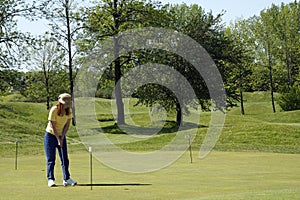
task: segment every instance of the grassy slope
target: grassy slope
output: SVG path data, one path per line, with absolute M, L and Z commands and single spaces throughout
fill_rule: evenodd
M 280 112 L 279 108 L 277 113 L 272 113 L 271 105 L 268 93 L 246 93 L 245 96 L 245 116 L 240 116 L 240 108 L 233 108 L 227 113 L 226 120 L 222 134 L 215 148 L 216 150 L 229 151 L 264 151 L 277 152 L 300 153 L 300 111 L 286 112 Z M 4 156 L 14 155 L 15 140 L 19 140 L 22 154 L 40 154 L 44 152 L 42 147 L 44 131 L 47 121 L 47 111 L 44 104 L 34 103 L 12 102 L 13 97 L 11 97 L 0 98 L 0 134 L 2 139 L 0 145 L 0 154 Z M 109 100 L 98 99 L 96 103 L 97 118 L 99 119 L 101 127 L 107 132 L 107 136 L 115 141 L 121 141 L 120 147 L 130 150 L 150 150 L 159 149 L 171 140 L 174 136 L 176 129 L 172 123 L 167 123 L 161 134 L 155 136 L 148 140 L 126 143 L 128 136 L 125 134 L 110 134 L 113 133 L 123 133 L 114 124 L 113 118 L 111 112 L 111 105 Z M 209 113 L 202 113 L 201 118 L 201 127 L 196 138 L 193 143 L 194 149 L 199 149 L 206 133 L 210 118 Z M 132 117 L 136 124 L 141 126 L 149 124 L 149 118 L 147 109 L 142 107 L 134 107 L 131 112 L 133 112 Z M 73 126 L 68 133 L 69 143 L 76 149 L 83 149 L 83 145 L 76 145 L 80 140 L 75 128 Z M 169 115 L 170 120 L 175 118 Z
M 18 141 L 19 151 L 22 154 L 28 155 L 41 154 L 43 153 L 43 138 L 47 122 L 48 112 L 45 104 L 38 103 L 18 102 L 12 101 L 17 98 L 18 95 L 11 95 L 13 96 L 3 97 L 0 98 L 0 134 L 1 138 L 0 147 L 0 156 L 9 156 L 14 155 L 14 152 L 16 141 Z M 71 127 L 68 136 L 72 142 L 78 140 L 78 135 L 74 127 Z
M 240 116 L 240 108 L 235 108 L 230 111 L 227 116 L 224 130 L 217 146 L 221 149 L 225 148 L 229 149 L 254 150 L 280 152 L 300 153 L 300 111 L 284 112 L 280 111 L 280 107 L 278 105 L 277 108 L 278 112 L 274 113 L 272 111 L 269 93 L 255 92 L 257 93 L 246 93 L 245 98 L 245 108 L 246 116 Z
M 240 116 L 240 108 L 235 108 L 230 111 L 227 116 L 224 130 L 216 147 L 220 149 L 247 150 L 255 150 L 266 151 L 281 152 L 300 153 L 300 111 L 284 112 L 281 111 L 279 106 L 277 106 L 277 112 L 273 114 L 270 99 L 268 93 L 255 92 L 257 93 L 246 93 L 245 98 L 245 108 L 246 116 Z

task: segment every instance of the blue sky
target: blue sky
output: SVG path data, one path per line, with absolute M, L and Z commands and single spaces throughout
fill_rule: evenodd
M 272 4 L 279 5 L 283 2 L 286 4 L 295 1 L 293 0 L 190 0 L 186 1 L 182 0 L 160 0 L 164 4 L 168 3 L 175 4 L 179 4 L 183 3 L 190 4 L 197 4 L 204 8 L 207 12 L 212 11 L 214 15 L 218 14 L 222 12 L 222 10 L 226 11 L 223 17 L 223 21 L 228 24 L 239 18 L 246 18 L 250 17 L 254 15 L 259 15 L 260 11 L 271 6 Z M 47 28 L 47 22 L 28 22 L 22 20 L 19 24 L 19 29 L 26 32 L 30 32 L 33 34 L 42 34 Z

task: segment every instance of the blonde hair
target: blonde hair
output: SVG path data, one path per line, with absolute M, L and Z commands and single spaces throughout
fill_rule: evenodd
M 64 104 L 63 104 L 59 102 L 58 101 L 56 105 L 58 112 L 57 110 L 57 115 L 60 116 L 61 116 L 63 108 L 64 108 Z M 66 115 L 70 115 L 71 111 L 71 108 L 67 107 L 66 109 L 65 107 L 65 113 Z

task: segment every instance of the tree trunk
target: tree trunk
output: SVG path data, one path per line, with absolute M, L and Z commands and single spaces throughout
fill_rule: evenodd
M 66 20 L 67 32 L 68 50 L 68 58 L 69 72 L 70 88 L 70 92 L 72 100 L 72 116 L 73 114 L 72 123 L 74 127 L 76 124 L 75 112 L 73 88 L 74 83 L 73 82 L 73 77 L 72 54 L 72 43 L 70 23 L 69 6 L 69 0 L 65 0 L 65 8 Z
M 271 81 L 271 91 L 272 105 L 273 112 L 275 113 L 276 111 L 275 103 L 274 94 L 273 81 Z M 270 71 L 270 79 L 272 79 L 272 71 Z
M 119 82 L 121 78 L 122 75 L 121 70 L 121 65 L 119 55 L 119 45 L 118 38 L 115 38 L 114 36 L 114 52 L 115 60 L 114 64 L 115 72 L 115 93 L 117 109 L 117 116 L 118 114 L 117 120 L 117 124 L 119 125 L 123 125 L 125 124 L 124 109 L 124 105 L 122 100 L 121 83 Z
M 244 115 L 245 115 L 244 105 L 243 100 L 243 93 L 240 89 L 240 93 L 241 107 L 241 114 Z
M 45 82 L 46 86 L 47 98 L 46 106 L 47 104 L 47 110 L 51 109 L 50 108 L 50 99 L 49 84 L 49 79 L 50 78 L 46 77 L 46 84 Z
M 181 126 L 182 124 L 182 110 L 180 104 L 181 103 L 176 103 L 176 109 L 177 113 L 176 120 L 176 124 L 177 126 Z
M 115 78 L 115 93 L 117 109 L 117 116 L 118 114 L 117 120 L 117 124 L 119 125 L 123 125 L 125 124 L 124 109 L 124 105 L 122 100 L 121 83 L 119 82 L 121 78 L 122 75 L 121 70 L 121 64 L 119 56 L 120 47 L 119 42 L 119 38 L 114 36 L 114 54 L 115 62 L 114 60 Z M 117 35 L 119 31 L 120 22 L 118 10 L 118 0 L 114 0 L 113 3 L 113 7 L 114 11 L 113 16 L 115 24 L 115 34 Z
M 46 70 L 45 64 L 43 62 L 43 70 L 45 81 L 46 95 L 47 95 L 46 104 L 47 110 L 51 109 L 50 108 L 50 99 L 49 84 L 49 77 Z
M 273 113 L 277 112 L 276 111 L 275 104 L 274 95 L 274 91 L 273 76 L 272 63 L 272 59 L 270 49 L 270 44 L 267 46 L 269 46 L 268 49 L 268 60 L 269 70 L 270 86 L 271 93 L 272 105 Z
M 243 96 L 242 88 L 243 86 L 242 82 L 243 80 L 242 75 L 242 71 L 240 68 L 239 72 L 240 72 L 239 76 L 240 76 L 239 86 L 240 94 L 241 108 L 241 114 L 244 115 L 245 113 L 244 109 Z

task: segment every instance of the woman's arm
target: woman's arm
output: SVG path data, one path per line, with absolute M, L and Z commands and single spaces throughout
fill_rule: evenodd
M 68 119 L 63 129 L 62 134 L 62 135 L 61 139 L 62 141 L 65 136 L 69 128 L 71 119 Z
M 54 121 L 49 121 L 51 122 L 51 126 L 53 130 L 55 136 L 58 142 L 58 145 L 62 147 L 62 142 L 61 138 L 60 138 L 56 128 L 56 122 Z

